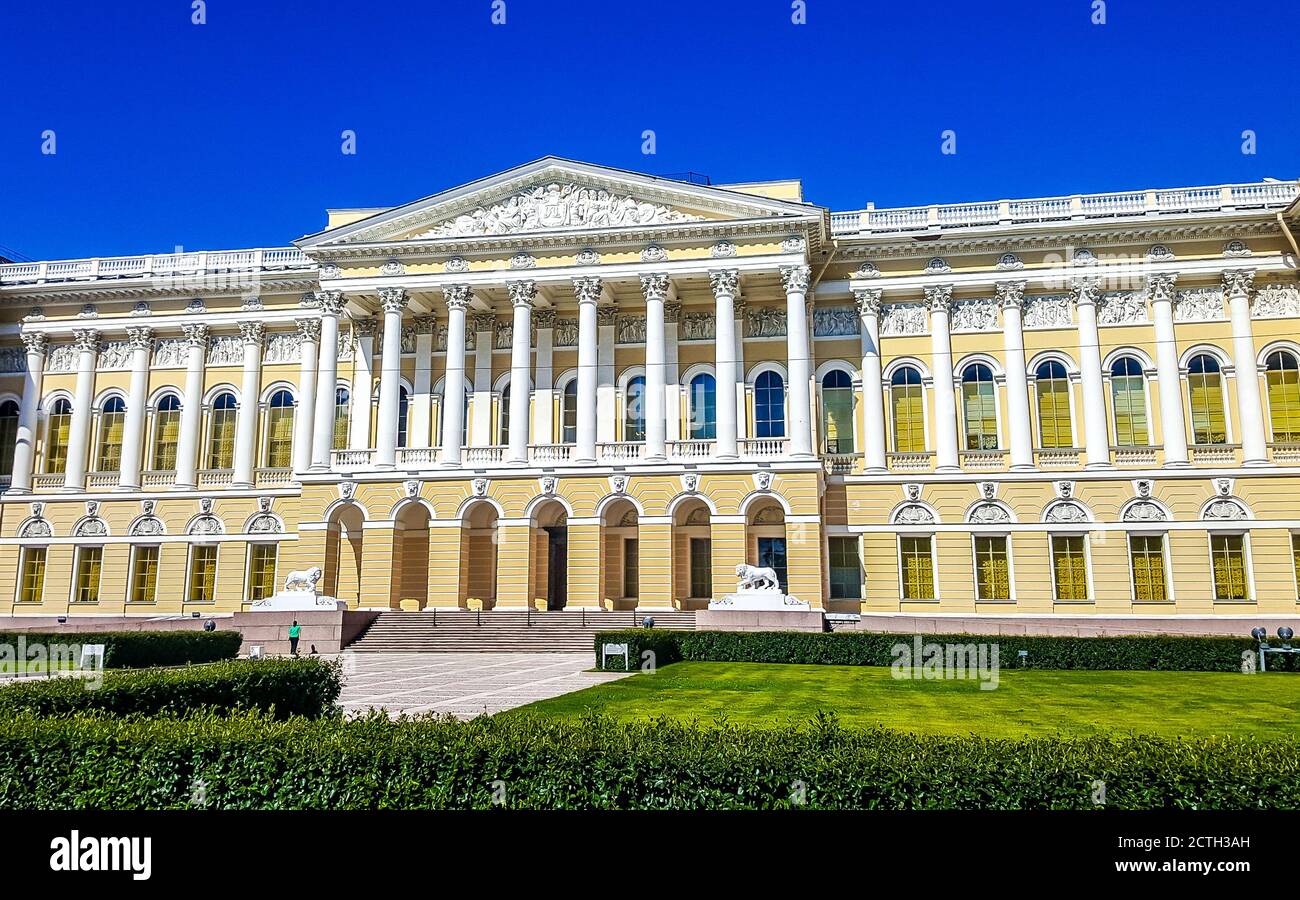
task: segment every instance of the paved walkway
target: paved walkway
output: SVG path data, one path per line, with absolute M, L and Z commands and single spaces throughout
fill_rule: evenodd
M 343 657 L 346 682 L 339 702 L 349 715 L 379 707 L 391 713 L 446 713 L 465 718 L 494 713 L 626 677 L 623 673 L 588 672 L 593 665 L 591 653 L 343 653 Z

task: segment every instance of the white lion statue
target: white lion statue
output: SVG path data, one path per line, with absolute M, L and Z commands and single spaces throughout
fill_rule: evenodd
M 739 590 L 758 590 L 762 589 L 779 590 L 779 579 L 777 573 L 770 567 L 755 567 L 744 564 L 736 565 L 736 572 Z
M 285 582 L 285 591 L 309 591 L 315 594 L 317 585 L 324 575 L 321 567 L 313 567 L 309 569 L 289 572 Z

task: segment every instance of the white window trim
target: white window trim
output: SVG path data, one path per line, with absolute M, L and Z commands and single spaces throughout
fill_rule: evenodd
M 1215 590 L 1214 585 L 1214 575 L 1213 536 L 1242 536 L 1243 554 L 1246 573 L 1247 597 L 1241 600 L 1219 599 L 1217 595 L 1210 597 L 1211 602 L 1216 605 L 1242 606 L 1251 605 L 1258 605 L 1258 595 L 1254 577 L 1251 532 L 1249 528 L 1217 528 L 1206 531 L 1208 557 L 1210 564 L 1210 573 L 1209 589 L 1212 594 Z
M 44 602 L 46 579 L 48 572 L 48 545 L 42 544 L 23 544 L 19 556 L 18 576 L 15 591 L 15 603 L 25 606 L 34 605 Z M 45 566 L 42 573 L 39 596 L 37 601 L 31 603 L 21 600 L 25 577 L 25 571 L 29 551 L 38 549 L 46 552 Z
M 218 545 L 199 542 L 192 542 L 188 545 L 185 572 L 185 579 L 182 591 L 182 604 L 201 605 L 205 606 L 216 603 L 215 589 L 219 582 L 220 566 L 220 554 Z M 201 546 L 218 546 L 218 551 L 213 566 L 214 597 L 212 601 L 204 601 L 194 600 L 190 595 L 195 550 Z
M 101 598 L 104 559 L 103 552 L 104 548 L 102 544 L 77 545 L 75 549 L 69 600 L 69 604 L 81 604 L 98 603 Z M 100 567 L 98 581 L 95 586 L 96 601 L 82 601 L 78 600 L 80 574 L 80 566 L 84 551 L 97 548 L 100 552 Z M 48 555 L 47 557 L 47 573 L 48 571 Z
M 133 605 L 140 606 L 157 604 L 157 580 L 155 580 L 155 590 L 154 597 L 147 601 L 134 601 L 134 584 L 139 552 L 141 549 L 154 548 L 159 549 L 159 567 L 161 567 L 161 545 L 154 543 L 149 544 L 130 544 L 128 559 L 128 569 L 125 590 L 125 603 L 129 606 Z
M 251 591 L 252 565 L 254 548 L 261 546 L 272 546 L 275 550 L 273 572 L 271 582 L 273 594 L 278 583 L 279 571 L 279 561 L 278 542 L 258 541 L 249 541 L 246 546 L 244 573 L 244 583 L 245 587 L 244 594 L 247 602 L 253 602 Z
M 935 603 L 941 600 L 941 594 L 937 559 L 935 533 L 931 532 L 898 534 L 896 540 L 896 561 L 900 603 Z M 929 598 L 904 598 L 905 576 L 902 561 L 901 541 L 905 537 L 911 538 L 926 537 L 929 541 L 931 569 L 931 578 L 934 596 Z
M 1168 537 L 1168 531 L 1144 530 L 1125 531 L 1126 553 L 1128 564 L 1131 603 L 1146 606 L 1167 606 L 1176 602 Z M 1166 596 L 1164 600 L 1139 600 L 1136 595 L 1136 582 L 1131 539 L 1136 536 L 1148 537 L 1157 536 L 1161 539 L 1161 550 Z
M 1017 602 L 1017 596 L 1013 544 L 1011 531 L 974 531 L 970 533 L 972 556 L 972 573 L 974 577 L 974 595 L 977 603 L 1013 604 Z M 1009 598 L 980 598 L 979 574 L 975 543 L 978 537 L 1002 537 L 1006 542 L 1006 552 L 1008 569 L 1009 589 Z
M 1085 529 L 1062 530 L 1047 531 L 1047 543 L 1049 570 L 1052 585 L 1053 603 L 1070 606 L 1095 605 L 1096 597 L 1091 554 L 1091 543 L 1089 534 Z M 1082 537 L 1084 542 L 1085 576 L 1085 584 L 1088 598 L 1082 600 L 1061 599 L 1057 594 L 1058 586 L 1055 569 L 1055 561 L 1053 549 L 1053 540 L 1058 537 Z

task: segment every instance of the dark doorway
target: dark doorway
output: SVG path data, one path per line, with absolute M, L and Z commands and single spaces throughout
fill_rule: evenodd
M 773 569 L 777 574 L 782 592 L 788 592 L 787 581 L 786 538 L 773 538 L 759 537 L 758 542 L 758 566 Z
M 567 602 L 567 526 L 546 526 L 545 530 L 548 537 L 547 604 L 548 610 L 559 610 L 564 608 Z

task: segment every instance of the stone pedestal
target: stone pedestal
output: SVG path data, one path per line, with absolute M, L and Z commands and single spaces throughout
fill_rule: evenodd
M 809 603 L 783 593 L 779 589 L 761 588 L 739 590 L 735 593 L 724 595 L 722 599 L 710 601 L 708 610 L 738 611 L 797 612 L 808 612 L 811 608 Z
M 346 602 L 338 600 L 332 597 L 317 595 L 309 591 L 282 591 L 255 603 L 250 608 L 250 613 L 295 611 L 306 612 L 336 611 L 346 609 Z

